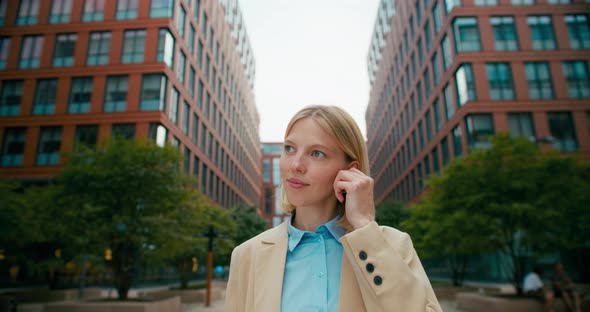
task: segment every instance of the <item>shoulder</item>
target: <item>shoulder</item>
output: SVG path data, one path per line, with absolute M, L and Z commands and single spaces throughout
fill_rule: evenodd
M 267 230 L 253 237 L 234 248 L 232 255 L 234 254 L 239 257 L 250 255 L 258 248 L 265 243 L 272 244 L 279 242 L 282 239 L 288 239 L 287 229 L 288 225 L 286 221 L 281 224 L 273 228 Z

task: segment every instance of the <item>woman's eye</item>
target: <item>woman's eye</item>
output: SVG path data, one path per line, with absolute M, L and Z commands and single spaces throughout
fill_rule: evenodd
M 319 151 L 313 151 L 312 154 L 313 158 L 314 157 L 322 158 L 326 156 L 323 152 Z
M 288 152 L 286 153 L 294 151 L 294 148 L 292 146 L 286 145 L 284 147 L 284 152 Z

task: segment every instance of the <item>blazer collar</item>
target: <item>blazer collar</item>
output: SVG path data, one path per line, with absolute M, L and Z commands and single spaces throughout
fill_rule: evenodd
M 255 270 L 255 281 L 254 285 L 255 289 L 255 311 L 280 311 L 281 307 L 281 302 L 282 288 L 288 241 L 288 220 L 278 226 L 264 233 L 256 247 Z

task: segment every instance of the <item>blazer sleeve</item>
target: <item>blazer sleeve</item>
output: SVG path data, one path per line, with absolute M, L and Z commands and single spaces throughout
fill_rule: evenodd
M 229 276 L 228 283 L 226 288 L 225 301 L 225 311 L 241 311 L 245 303 L 245 300 L 243 292 L 244 287 L 240 287 L 240 264 L 238 259 L 240 258 L 240 249 L 235 247 L 232 252 L 230 266 Z
M 435 294 L 413 246 L 409 235 L 389 227 L 379 227 L 376 222 L 372 222 L 364 227 L 353 231 L 345 235 L 341 239 L 346 256 L 352 267 L 364 301 L 367 311 L 443 312 L 442 311 Z

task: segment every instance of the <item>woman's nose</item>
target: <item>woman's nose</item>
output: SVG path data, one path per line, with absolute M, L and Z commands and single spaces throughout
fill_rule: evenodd
M 292 159 L 291 160 L 290 168 L 291 170 L 296 172 L 303 173 L 305 172 L 305 166 L 303 157 L 300 155 L 294 155 Z

